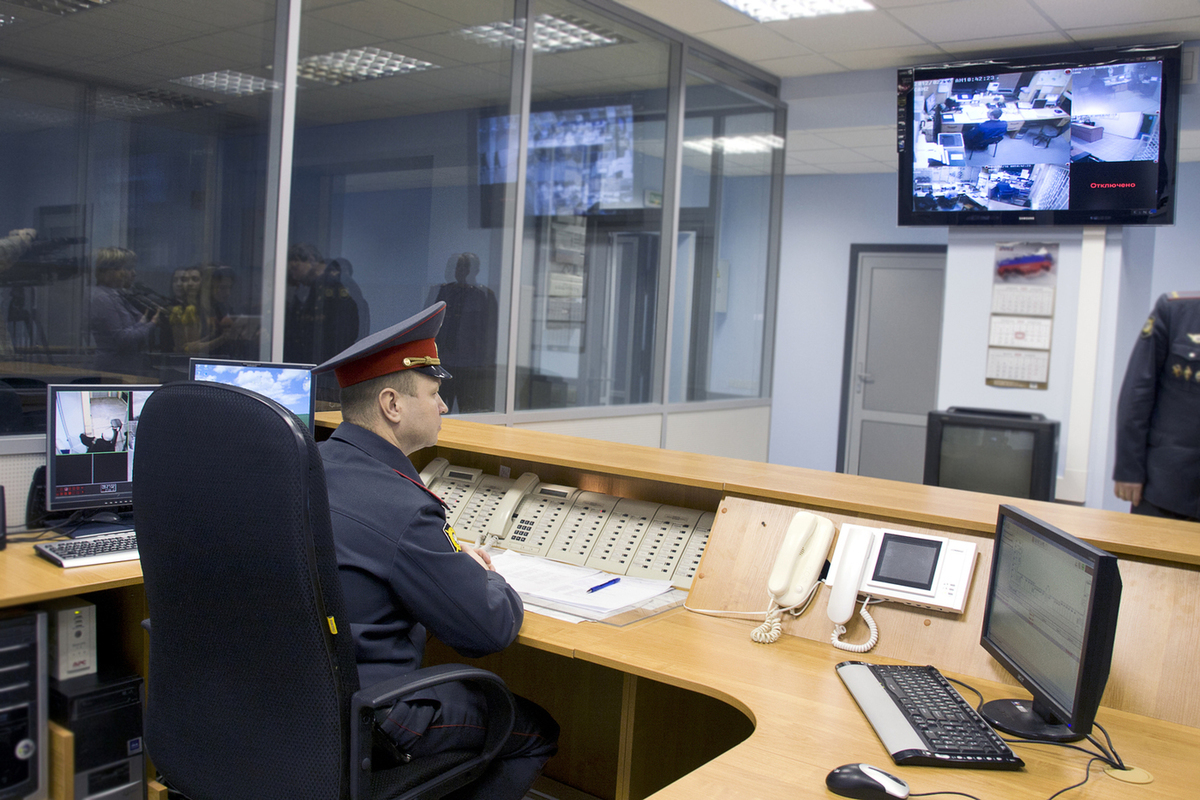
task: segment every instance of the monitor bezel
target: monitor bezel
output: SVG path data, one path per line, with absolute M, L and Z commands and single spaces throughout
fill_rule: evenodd
M 941 445 L 946 427 L 955 425 L 996 430 L 1013 430 L 1034 432 L 1033 462 L 1031 467 L 1029 495 L 1026 499 L 1051 501 L 1055 499 L 1060 422 L 1028 415 L 1005 415 L 982 412 L 961 411 L 953 409 L 932 411 L 927 414 L 923 485 L 940 486 Z
M 897 127 L 898 175 L 897 224 L 902 226 L 996 226 L 1087 225 L 1172 225 L 1175 220 L 1175 200 L 1178 169 L 1182 43 L 1131 46 L 1056 54 L 937 63 L 900 69 L 897 73 Z M 1149 213 L 1136 209 L 995 210 L 919 211 L 914 208 L 913 195 L 915 126 L 914 121 L 915 82 L 950 77 L 967 78 L 1002 73 L 1091 67 L 1161 59 L 1163 63 L 1159 128 L 1158 209 Z
M 1122 586 L 1117 557 L 1078 538 L 1011 505 L 1000 505 L 999 509 L 980 635 L 980 645 L 1032 695 L 1034 712 L 1047 710 L 1063 723 L 1067 730 L 1049 738 L 1055 741 L 1071 741 L 1081 739 L 1090 733 L 1109 677 L 1116 635 Z M 1006 519 L 1090 565 L 1094 569 L 1092 589 L 1088 604 L 1085 636 L 1081 649 L 1081 657 L 1071 710 L 1056 701 L 1018 662 L 988 637 L 1001 549 L 1000 544 Z M 981 709 L 994 727 L 998 723 Z
M 270 369 L 290 369 L 310 371 L 317 365 L 304 363 L 255 361 L 249 360 L 191 357 L 189 361 L 188 380 L 196 380 L 196 369 L 198 365 L 228 366 L 239 367 L 258 367 Z M 310 385 L 308 418 L 310 431 L 315 431 L 316 424 L 315 415 L 315 387 Z M 216 381 L 209 382 L 224 383 Z M 315 379 L 310 376 L 310 380 Z
M 87 498 L 76 501 L 64 501 L 55 497 L 58 483 L 58 468 L 55 449 L 58 427 L 55 415 L 59 393 L 108 392 L 132 393 L 138 391 L 154 392 L 161 384 L 123 384 L 73 383 L 68 384 L 48 384 L 46 390 L 46 448 L 45 511 L 50 512 L 66 512 L 103 510 L 127 513 L 133 510 L 132 483 L 132 470 L 128 476 L 131 487 L 129 494 L 123 493 L 119 499 L 107 502 L 94 501 Z

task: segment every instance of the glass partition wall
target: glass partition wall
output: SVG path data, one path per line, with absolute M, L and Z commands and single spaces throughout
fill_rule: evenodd
M 616 4 L 600 0 L 207 0 L 204 4 L 167 0 L 0 0 L 0 209 L 0 360 L 0 433 L 36 433 L 45 426 L 44 385 L 66 381 L 163 382 L 185 377 L 191 356 L 315 363 L 440 299 L 449 306 L 438 349 L 453 378 L 442 388 L 452 412 L 495 422 L 646 413 L 661 414 L 696 403 L 768 403 L 785 116 L 776 81 Z M 337 387 L 319 389 L 328 409 Z

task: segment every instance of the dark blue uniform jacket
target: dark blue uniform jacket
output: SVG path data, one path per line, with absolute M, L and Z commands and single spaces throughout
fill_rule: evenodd
M 1132 352 L 1118 402 L 1117 447 L 1113 478 L 1118 482 L 1144 483 L 1143 497 L 1155 506 L 1190 517 L 1200 518 L 1200 295 L 1175 293 L 1160 296 Z
M 362 686 L 412 671 L 421 666 L 427 630 L 467 658 L 499 651 L 515 640 L 523 621 L 523 605 L 516 591 L 497 573 L 486 570 L 467 554 L 459 550 L 440 500 L 425 488 L 411 462 L 400 450 L 374 433 L 350 423 L 342 423 L 320 449 L 326 473 L 334 541 Z

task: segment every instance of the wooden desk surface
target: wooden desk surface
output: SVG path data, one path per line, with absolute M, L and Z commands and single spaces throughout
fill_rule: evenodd
M 630 479 L 662 482 L 878 519 L 895 521 L 947 530 L 993 534 L 999 504 L 1007 501 L 1076 536 L 1114 553 L 1200 565 L 1200 524 L 1159 519 L 1048 502 L 1035 501 L 786 466 L 643 447 L 445 418 L 436 451 L 453 462 L 455 453 L 471 453 L 620 476 Z M 341 420 L 337 412 L 317 414 L 319 425 L 334 426 Z
M 1043 746 L 1016 746 L 1029 767 L 1020 773 L 1006 773 L 895 767 L 836 675 L 833 666 L 850 656 L 822 643 L 788 635 L 773 645 L 754 644 L 749 638 L 752 622 L 713 618 L 678 609 L 622 629 L 594 623 L 575 625 L 529 613 L 518 640 L 523 645 L 705 695 L 727 703 L 750 719 L 755 729 L 748 739 L 654 794 L 660 800 L 718 797 L 792 800 L 798 797 L 825 796 L 824 776 L 837 765 L 858 761 L 874 764 L 908 780 L 914 792 L 940 790 L 966 791 L 982 798 L 1043 798 L 1083 778 L 1085 755 Z M 1088 785 L 1070 795 L 1082 799 L 1137 798 L 1153 800 L 1191 796 L 1200 781 L 1200 729 L 1102 708 L 1099 717 L 1126 762 L 1149 770 L 1156 780 L 1147 786 L 1129 786 L 1107 776 L 1096 766 Z M 31 544 L 17 543 L 0 553 L 0 606 L 20 605 L 56 597 L 141 584 L 141 565 L 137 561 L 63 570 L 33 555 Z M 990 699 L 1021 692 L 1006 684 L 967 678 Z
M 708 617 L 679 609 L 625 629 L 595 624 L 574 625 L 528 613 L 519 641 L 534 648 L 555 649 L 570 645 L 573 657 L 717 698 L 744 712 L 756 726 L 749 739 L 654 794 L 656 800 L 711 798 L 755 798 L 759 800 L 793 800 L 800 797 L 830 796 L 823 785 L 827 772 L 840 765 L 859 761 L 876 765 L 908 781 L 914 793 L 946 790 L 966 792 L 981 798 L 1044 798 L 1083 779 L 1087 755 L 1046 745 L 1014 745 L 1028 766 L 1017 773 L 895 766 L 834 671 L 836 663 L 855 657 L 818 642 L 787 636 L 771 646 L 753 643 L 748 636 L 754 623 Z M 1101 708 L 1098 720 L 1108 731 L 1125 763 L 1147 769 L 1156 779 L 1147 786 L 1134 786 L 1105 775 L 1100 764 L 1094 765 L 1088 785 L 1069 793 L 1072 798 L 1168 799 L 1193 796 L 1200 781 L 1200 730 Z M 1015 687 L 970 678 L 966 679 L 989 699 L 1021 695 Z M 867 657 L 883 663 L 891 659 Z

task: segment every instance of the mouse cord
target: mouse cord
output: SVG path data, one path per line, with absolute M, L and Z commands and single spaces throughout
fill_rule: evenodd
M 940 795 L 952 795 L 970 798 L 973 800 L 980 800 L 980 799 L 972 795 L 966 793 L 954 791 L 934 791 L 936 792 L 914 793 L 910 793 L 908 797 L 922 797 Z
M 1086 766 L 1084 779 L 1077 783 L 1059 790 L 1049 797 L 1048 800 L 1053 800 L 1066 792 L 1082 786 L 1087 783 L 1090 777 L 1090 771 L 1091 767 L 1095 762 L 1104 760 L 1102 757 L 1096 756 L 1089 760 Z M 954 791 L 933 791 L 935 792 L 909 793 L 908 797 L 924 797 L 942 795 L 952 795 L 970 798 L 972 800 L 981 800 L 972 795 L 966 793 Z
M 869 639 L 865 642 L 860 644 L 853 644 L 841 641 L 841 637 L 846 631 L 846 627 L 841 624 L 835 625 L 835 629 L 831 636 L 831 642 L 834 647 L 848 652 L 861 653 L 869 652 L 877 644 L 879 637 L 877 625 L 867 609 L 872 599 L 868 597 L 864 602 L 860 611 L 860 615 L 868 626 L 870 633 Z

